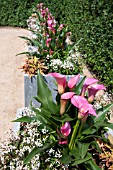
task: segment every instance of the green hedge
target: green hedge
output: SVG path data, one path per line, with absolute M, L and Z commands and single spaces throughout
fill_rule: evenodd
M 74 36 L 73 38 L 77 41 L 81 39 L 82 37 L 82 40 L 79 45 L 81 53 L 86 54 L 84 58 L 85 58 L 86 63 L 92 71 L 108 88 L 109 91 L 113 92 L 113 28 L 113 0 L 63 0 L 57 1 L 59 0 L 39 0 L 39 2 L 43 2 L 45 6 L 47 6 L 53 14 L 58 21 L 67 24 L 72 32 Z
M 33 9 L 34 1 L 32 0 L 0 0 L 0 26 L 14 26 L 25 27 L 27 26 L 27 22 L 26 21 L 29 17 L 33 11 Z

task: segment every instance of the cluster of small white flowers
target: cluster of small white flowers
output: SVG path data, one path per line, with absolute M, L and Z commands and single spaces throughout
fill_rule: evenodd
M 23 128 L 22 132 L 20 131 L 17 138 L 13 132 L 12 130 L 11 135 L 11 136 L 9 140 L 8 141 L 1 144 L 0 147 L 0 169 L 4 169 L 19 170 L 24 169 L 22 170 L 27 170 L 30 168 L 34 170 L 38 170 L 40 163 L 39 156 L 41 155 L 37 155 L 32 159 L 32 163 L 27 165 L 24 168 L 23 163 L 24 158 L 25 160 L 26 154 L 28 154 L 32 151 L 33 147 L 37 146 L 38 147 L 42 147 L 44 144 L 43 137 L 45 141 L 45 137 L 40 133 L 42 133 L 38 128 L 40 127 L 41 123 L 40 121 L 34 121 L 36 122 L 27 123 L 23 125 L 21 125 L 22 130 Z M 28 108 L 24 108 L 21 115 L 19 115 L 19 117 L 29 115 L 27 116 L 32 116 L 36 114 L 33 112 Z M 45 126 L 43 129 L 43 132 L 46 136 L 46 141 L 48 138 L 50 136 L 45 134 L 48 132 Z
M 45 154 L 47 154 L 45 159 L 41 162 L 40 155 L 41 154 L 37 154 L 37 155 L 33 157 L 32 161 L 26 165 L 23 165 L 23 161 L 27 155 L 31 152 L 34 147 L 39 147 L 37 148 L 43 147 L 46 142 L 50 136 L 50 135 L 45 125 L 42 129 L 42 123 L 39 121 L 33 121 L 35 122 L 27 123 L 21 123 L 21 131 L 19 131 L 16 135 L 16 137 L 12 130 L 11 132 L 11 136 L 9 140 L 4 142 L 5 143 L 1 143 L 0 148 L 0 169 L 3 170 L 1 169 L 22 170 L 20 169 L 27 170 L 31 169 L 33 170 L 37 170 L 41 167 L 41 163 L 46 164 L 45 163 L 47 162 L 47 167 L 49 163 L 50 170 L 56 170 L 60 167 L 63 170 L 65 170 L 65 167 L 62 167 L 62 165 L 60 161 L 58 160 L 62 157 L 61 150 L 60 152 L 59 148 L 51 148 L 46 151 Z M 18 118 L 22 116 L 26 116 L 26 115 L 30 116 L 34 116 L 35 114 L 35 112 L 31 111 L 30 108 L 26 108 L 28 107 L 24 108 L 23 107 L 22 114 L 18 115 Z
M 111 94 L 107 93 L 109 92 L 104 92 L 104 94 L 100 96 L 101 95 L 97 95 L 95 98 L 94 103 L 93 105 L 95 109 L 98 109 L 102 107 L 103 106 L 107 106 L 105 105 L 111 104 L 112 98 Z M 109 113 L 113 114 L 112 112 L 113 112 L 111 109 L 109 112 Z
M 74 70 L 74 65 L 71 61 L 67 59 L 68 60 L 64 60 L 63 65 L 61 67 L 64 69 Z
M 29 19 L 27 21 L 28 29 L 30 30 L 39 31 L 40 32 L 41 31 L 40 26 L 40 22 L 38 22 L 38 19 L 35 15 L 34 17 L 33 16 L 29 17 Z
M 51 59 L 49 66 L 50 67 L 51 67 L 55 70 L 57 70 L 62 66 L 63 62 L 59 59 Z
M 37 39 L 38 38 L 36 34 L 30 32 L 29 38 L 32 39 Z
M 67 58 L 66 60 L 62 61 L 59 59 L 51 59 L 49 65 L 49 67 L 51 67 L 56 71 L 58 71 L 59 69 L 63 70 L 61 69 L 67 69 L 72 71 L 73 69 L 74 71 L 75 65 L 78 61 L 78 58 L 73 52 L 72 50 L 69 54 L 70 54 Z
M 34 54 L 35 53 L 40 54 L 38 50 L 38 47 L 37 46 L 33 46 L 29 45 L 28 47 L 28 51 L 30 54 Z

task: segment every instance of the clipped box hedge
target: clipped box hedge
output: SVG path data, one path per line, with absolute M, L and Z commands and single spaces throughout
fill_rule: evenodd
M 4 0 L 0 0 L 0 26 L 14 26 L 23 27 L 27 27 L 27 23 L 26 21 L 29 17 L 33 11 L 34 1 L 35 0 Z

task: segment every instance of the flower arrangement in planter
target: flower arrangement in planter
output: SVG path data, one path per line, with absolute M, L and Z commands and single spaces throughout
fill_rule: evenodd
M 29 74 L 29 76 L 32 76 L 36 74 L 35 70 L 37 67 L 36 63 L 32 61 L 34 61 L 37 57 L 38 62 L 42 63 L 41 64 L 41 68 L 39 64 L 39 69 L 45 73 L 45 74 L 49 72 L 58 72 L 66 75 L 70 75 L 79 73 L 82 71 L 81 66 L 80 58 L 77 52 L 77 45 L 79 42 L 76 44 L 72 43 L 69 38 L 71 34 L 68 30 L 67 26 L 64 24 L 58 24 L 58 23 L 52 15 L 49 10 L 49 9 L 44 7 L 42 2 L 41 3 L 37 5 L 37 9 L 28 20 L 27 23 L 28 23 L 28 27 L 31 33 L 30 37 L 26 37 L 20 36 L 22 38 L 26 40 L 27 40 L 28 47 L 28 51 L 20 54 L 27 54 L 27 58 L 24 65 L 20 67 L 25 73 Z M 33 62 L 29 64 L 29 60 Z M 42 67 L 43 64 L 43 69 Z
M 35 134 L 40 131 L 44 137 L 45 140 L 43 142 L 40 146 L 36 137 L 35 140 L 35 145 L 32 145 L 32 149 L 30 153 L 26 152 L 26 157 L 24 160 L 24 166 L 30 165 L 30 161 L 31 161 L 37 157 L 40 162 L 39 165 L 39 169 L 81 169 L 97 170 L 104 167 L 95 157 L 103 152 L 102 148 L 102 144 L 108 146 L 109 146 L 109 140 L 105 137 L 105 133 L 107 132 L 109 128 L 113 129 L 113 124 L 109 123 L 109 116 L 108 112 L 110 108 L 113 104 L 110 104 L 104 107 L 98 109 L 94 109 L 93 106 L 94 98 L 98 90 L 106 90 L 105 86 L 101 84 L 97 84 L 98 80 L 93 78 L 88 78 L 84 77 L 79 82 L 80 76 L 79 74 L 70 79 L 67 83 L 64 75 L 57 73 L 49 73 L 48 76 L 52 76 L 56 79 L 57 85 L 57 89 L 58 93 L 56 97 L 56 102 L 53 102 L 51 92 L 48 87 L 41 74 L 38 72 L 37 80 L 38 86 L 38 93 L 36 97 L 33 97 L 41 104 L 39 108 L 35 108 L 31 102 L 31 108 L 34 113 L 34 116 L 24 116 L 14 121 L 23 122 L 33 124 L 34 121 L 36 126 L 39 129 Z M 41 125 L 39 128 L 37 121 L 41 123 Z M 109 161 L 110 167 L 112 162 Z M 29 135 L 26 131 L 26 136 Z M 40 140 L 40 134 L 38 134 Z M 112 154 L 112 148 L 110 152 Z M 100 160 L 101 160 L 102 156 L 101 154 Z M 106 166 L 106 163 L 103 165 Z M 32 128 L 31 131 L 32 134 Z

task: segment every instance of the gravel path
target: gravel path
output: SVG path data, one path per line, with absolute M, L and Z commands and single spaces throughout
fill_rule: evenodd
M 26 45 L 25 46 L 25 41 L 18 37 L 19 36 L 26 36 L 28 35 L 28 31 L 24 29 L 19 28 L 1 27 L 0 28 L 0 141 L 2 141 L 6 139 L 8 135 L 6 133 L 12 126 L 11 120 L 14 120 L 16 115 L 16 112 L 18 108 L 22 108 L 24 105 L 24 90 L 23 77 L 23 73 L 18 68 L 22 63 L 23 59 L 26 58 L 22 55 L 23 56 L 17 56 L 15 55 L 19 53 L 25 51 Z

